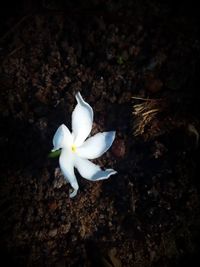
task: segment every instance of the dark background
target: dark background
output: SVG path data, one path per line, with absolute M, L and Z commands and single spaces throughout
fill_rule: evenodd
M 199 71 L 199 17 L 197 5 L 191 1 L 174 2 L 142 1 L 53 1 L 8 1 L 1 3 L 0 18 L 0 147 L 1 154 L 0 197 L 0 244 L 1 260 L 5 262 L 4 266 L 125 266 L 144 267 L 199 266 L 200 224 L 199 209 L 200 205 L 199 192 Z M 58 168 L 58 159 L 48 159 L 48 154 L 52 147 L 52 138 L 58 126 L 63 123 L 70 127 L 71 115 L 75 105 L 75 94 L 78 90 L 93 108 L 95 117 L 92 134 L 102 131 L 117 130 L 116 141 L 108 153 L 95 162 L 104 167 L 111 167 L 117 170 L 118 174 L 105 181 L 94 183 L 84 180 L 77 174 L 80 189 L 75 199 L 69 199 L 69 188 Z

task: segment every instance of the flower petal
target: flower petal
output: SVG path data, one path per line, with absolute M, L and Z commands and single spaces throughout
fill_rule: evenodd
M 74 168 L 75 158 L 73 152 L 68 148 L 63 148 L 59 160 L 61 170 L 65 178 L 71 185 L 74 190 L 70 195 L 71 198 L 75 196 L 77 193 L 79 187 L 77 181 L 76 177 L 74 173 Z
M 74 136 L 74 143 L 76 146 L 80 146 L 85 140 L 89 134 L 92 128 L 93 118 L 93 111 L 90 105 L 84 101 L 79 91 L 75 96 L 78 104 L 76 106 L 72 114 L 72 128 Z
M 78 157 L 76 157 L 75 160 L 75 166 L 78 170 L 82 177 L 83 177 L 88 180 L 93 181 L 95 181 L 107 179 L 112 175 L 117 173 L 116 171 L 112 169 L 108 169 L 104 171 L 97 165 L 96 165 L 90 161 L 89 160 Z
M 71 145 L 73 140 L 71 139 L 73 139 L 72 135 L 67 127 L 63 124 L 60 126 L 59 127 L 54 135 L 53 139 L 53 143 L 54 147 L 52 150 L 53 151 L 55 151 L 61 148 L 67 147 Z
M 103 154 L 110 148 L 115 138 L 115 131 L 109 131 L 111 132 L 107 132 L 99 133 L 92 137 L 86 140 L 81 147 L 78 147 L 77 150 L 78 155 L 82 158 L 93 159 L 100 157 Z

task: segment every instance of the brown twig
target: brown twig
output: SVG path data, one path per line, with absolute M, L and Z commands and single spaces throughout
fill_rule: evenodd
M 27 15 L 23 17 L 18 21 L 20 22 L 17 23 L 11 28 L 0 38 L 0 42 L 4 41 L 7 37 L 19 27 L 30 15 Z
M 24 44 L 20 45 L 19 47 L 17 47 L 9 53 L 6 57 L 7 58 L 8 58 L 13 55 L 17 52 L 22 48 L 24 47 Z
M 140 97 L 132 96 L 133 99 L 147 101 L 151 101 L 156 99 L 144 98 Z

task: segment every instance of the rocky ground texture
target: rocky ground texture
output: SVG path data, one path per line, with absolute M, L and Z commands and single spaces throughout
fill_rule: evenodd
M 116 267 L 124 266 L 145 267 L 160 267 L 195 266 L 195 260 L 199 261 L 200 236 L 199 159 L 199 99 L 197 94 L 200 44 L 197 37 L 198 23 L 195 10 L 185 4 L 181 7 L 174 4 L 162 5 L 154 1 L 109 1 L 103 2 L 95 0 L 82 3 L 57 4 L 52 1 L 48 4 L 43 0 L 42 11 L 37 14 L 10 15 L 3 21 L 0 40 L 0 145 L 1 149 L 0 206 L 0 252 L 7 266 L 79 266 L 88 267 L 93 266 Z M 52 137 L 58 126 L 63 123 L 70 126 L 72 112 L 75 105 L 75 94 L 78 90 L 93 108 L 95 117 L 92 134 L 101 131 L 117 130 L 117 136 L 112 148 L 102 157 L 96 161 L 99 165 L 116 169 L 119 173 L 108 180 L 93 183 L 83 179 L 77 174 L 80 186 L 79 194 L 73 199 L 69 199 L 69 186 L 59 171 L 58 159 L 47 158 L 52 146 Z

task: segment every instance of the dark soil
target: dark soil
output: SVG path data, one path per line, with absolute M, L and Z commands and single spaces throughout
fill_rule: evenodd
M 1 15 L 0 44 L 0 146 L 1 151 L 0 204 L 0 243 L 1 261 L 5 261 L 4 266 L 51 266 L 62 267 L 66 266 L 143 267 L 161 267 L 200 266 L 200 225 L 199 138 L 200 126 L 199 119 L 200 109 L 198 96 L 200 51 L 197 7 L 188 2 L 180 6 L 170 1 L 166 4 L 160 4 L 155 1 L 104 1 L 41 1 L 42 3 L 27 1 L 26 5 L 21 1 L 19 6 L 7 7 L 5 13 Z M 112 148 L 102 157 L 96 160 L 101 166 L 117 170 L 118 174 L 105 181 L 93 183 L 83 179 L 77 174 L 80 187 L 78 194 L 73 200 L 69 198 L 69 186 L 65 181 L 59 169 L 58 159 L 48 159 L 48 154 L 52 148 L 52 138 L 58 126 L 63 123 L 70 127 L 71 123 L 71 114 L 75 106 L 75 94 L 78 90 L 94 110 L 95 119 L 92 134 L 101 131 L 117 130 L 117 136 Z

